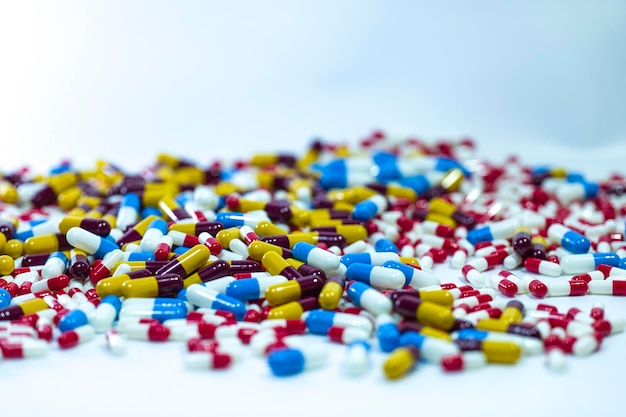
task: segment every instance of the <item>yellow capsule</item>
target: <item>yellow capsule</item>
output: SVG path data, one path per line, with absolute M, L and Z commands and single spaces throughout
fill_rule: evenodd
M 417 199 L 417 193 L 413 189 L 406 187 L 394 185 L 387 185 L 386 190 L 386 195 L 398 198 L 403 198 L 408 200 L 411 202 L 415 202 Z
M 111 228 L 115 228 L 117 219 L 115 215 L 108 213 L 106 214 L 104 214 L 101 218 L 109 223 L 109 224 Z
M 289 281 L 272 285 L 266 289 L 264 296 L 266 301 L 272 306 L 280 305 L 289 302 L 299 300 L 301 297 L 302 292 L 300 284 L 295 280 Z
M 523 312 L 518 308 L 514 306 L 506 306 L 500 315 L 499 320 L 505 322 L 509 324 L 517 323 L 521 323 L 523 319 Z
M 459 168 L 453 168 L 446 173 L 442 179 L 441 182 L 442 187 L 447 191 L 452 192 L 459 190 L 460 185 L 464 178 L 463 173 Z
M 392 351 L 383 363 L 383 371 L 386 377 L 393 380 L 401 378 L 414 369 L 419 359 L 420 355 L 417 348 L 409 345 L 410 346 L 399 347 Z
M 417 309 L 416 314 L 417 321 L 424 325 L 435 327 L 439 329 L 448 330 L 452 329 L 455 323 L 455 318 L 452 314 L 451 309 L 429 301 L 422 301 Z
M 451 292 L 443 289 L 439 289 L 435 290 L 419 290 L 419 296 L 420 300 L 432 302 L 442 306 L 451 307 L 455 299 Z
M 14 239 L 9 239 L 3 246 L 2 250 L 5 254 L 11 256 L 14 260 L 20 256 L 24 253 L 22 240 Z
M 356 224 L 357 225 L 337 225 L 335 228 L 336 232 L 344 236 L 348 245 L 357 241 L 364 240 L 367 238 L 367 230 L 364 226 Z
M 304 228 L 309 225 L 311 219 L 309 211 L 295 206 L 290 206 L 290 208 L 292 215 L 289 223 L 296 227 L 300 228 Z
M 477 329 L 491 331 L 502 332 L 506 332 L 511 323 L 499 320 L 500 319 L 484 318 L 486 319 L 481 319 L 476 323 L 475 328 Z
M 324 284 L 318 298 L 318 302 L 321 308 L 327 310 L 335 310 L 342 298 L 344 290 L 344 287 L 337 282 L 333 281 L 329 281 Z
M 418 332 L 421 334 L 450 342 L 454 341 L 448 332 L 429 326 L 423 326 L 421 330 Z
M 18 198 L 18 194 L 17 190 L 13 184 L 9 181 L 0 179 L 0 201 L 7 204 L 13 204 L 17 202 Z
M 221 244 L 223 248 L 228 248 L 232 240 L 240 238 L 240 229 L 237 227 L 233 227 L 221 230 L 217 233 L 215 237 L 217 241 Z
M 238 208 L 237 210 L 241 212 L 246 212 L 260 210 L 264 210 L 264 209 L 267 204 L 266 202 L 247 199 L 239 199 L 238 204 Z
M 317 218 L 311 218 L 309 225 L 311 228 L 322 227 L 328 227 L 330 226 L 335 227 L 343 225 L 342 219 Z
M 0 275 L 8 275 L 12 273 L 15 267 L 15 263 L 13 258 L 11 256 L 5 255 L 0 255 Z M 1 236 L 0 239 L 1 241 Z
M 451 203 L 439 197 L 435 197 L 430 200 L 428 209 L 430 213 L 438 213 L 449 217 L 453 215 L 456 211 L 456 207 Z
M 58 194 L 57 199 L 57 203 L 60 208 L 66 211 L 68 211 L 74 208 L 81 197 L 84 191 L 78 186 L 74 186 L 65 190 Z
M 133 227 L 132 225 L 132 230 L 133 230 L 138 233 L 141 237 L 143 237 L 148 228 L 153 221 L 157 219 L 161 219 L 161 217 L 156 215 L 150 215 L 136 223 Z
M 56 195 L 69 188 L 76 185 L 78 178 L 76 173 L 72 172 L 65 172 L 49 177 L 47 181 L 50 186 Z
M 284 257 L 284 252 L 283 248 L 277 245 L 271 244 L 258 240 L 251 243 L 248 247 L 248 253 L 250 258 L 257 261 L 261 261 L 266 252 L 274 252 L 278 253 L 282 257 Z
M 0 251 L 2 251 L 4 246 L 7 242 L 7 239 L 5 234 L 4 233 L 0 233 Z
M 270 190 L 274 188 L 274 176 L 271 172 L 262 171 L 257 174 L 257 181 L 260 188 L 266 189 L 270 189 Z
M 348 211 L 352 212 L 354 208 L 354 204 L 344 201 L 338 201 L 333 203 L 332 209 L 335 210 Z
M 552 177 L 557 178 L 566 178 L 568 174 L 566 169 L 561 167 L 557 167 L 557 168 L 552 169 L 550 173 Z
M 184 277 L 183 284 L 183 288 L 187 288 L 192 285 L 195 284 L 202 284 L 203 282 L 200 277 L 199 273 L 197 271 L 192 274 L 185 278 Z
M 168 195 L 164 196 L 158 201 L 157 206 L 161 212 L 164 218 L 168 218 L 174 221 L 180 220 L 176 212 L 180 210 L 184 211 L 180 205 L 177 202 L 173 196 Z
M 131 280 L 130 275 L 125 274 L 118 275 L 102 279 L 96 284 L 96 291 L 98 295 L 102 298 L 108 295 L 114 295 L 120 297 L 123 295 L 122 290 L 122 285 L 127 281 Z
M 234 184 L 225 181 L 221 181 L 215 186 L 214 190 L 215 194 L 219 195 L 224 197 L 235 193 L 239 191 L 239 188 Z
M 49 308 L 48 304 L 41 298 L 36 298 L 20 303 L 19 306 L 25 316 L 26 315 L 36 313 L 40 311 L 45 310 Z
M 409 265 L 420 266 L 419 262 L 416 258 L 412 257 L 400 257 L 400 262 L 404 264 Z
M 430 212 L 425 216 L 425 220 L 433 221 L 434 222 L 454 228 L 456 228 L 457 224 L 455 220 L 448 216 L 435 212 Z
M 481 345 L 481 350 L 485 355 L 489 363 L 509 364 L 514 364 L 519 360 L 522 354 L 521 346 L 513 342 L 501 341 L 483 341 Z
M 276 252 L 267 252 L 262 256 L 261 262 L 266 271 L 273 275 L 279 275 L 287 268 L 291 265 L 280 255 Z
M 123 282 L 121 286 L 122 296 L 129 298 L 156 298 L 159 294 L 159 285 L 157 279 L 153 276 L 151 277 L 146 277 L 127 280 Z
M 199 185 L 204 183 L 206 176 L 204 172 L 200 169 L 196 167 L 188 166 L 178 168 L 175 172 L 173 180 L 179 184 L 190 184 Z
M 197 270 L 201 267 L 204 266 L 211 256 L 209 248 L 201 244 L 199 244 L 194 246 L 178 257 L 176 261 L 184 270 L 184 277 L 188 276 Z
M 260 221 L 254 228 L 255 233 L 260 237 L 276 235 L 285 235 L 289 232 L 268 221 Z
M 25 240 L 23 246 L 23 250 L 25 254 L 35 254 L 50 253 L 59 250 L 59 235 L 53 234 L 44 234 L 46 235 L 34 236 L 29 238 Z
M 299 170 L 306 171 L 310 165 L 319 159 L 320 152 L 312 147 L 301 156 L 296 165 Z
M 304 311 L 301 305 L 297 301 L 293 301 L 272 308 L 268 314 L 267 319 L 271 320 L 278 319 L 300 319 Z
M 171 168 L 176 168 L 181 164 L 181 160 L 177 157 L 173 155 L 164 153 L 159 153 L 156 159 L 159 165 L 163 165 L 167 166 Z
M 147 183 L 141 196 L 141 200 L 144 207 L 149 206 L 153 207 L 157 207 L 159 200 L 165 196 L 173 196 L 177 195 L 180 191 L 180 187 L 175 183 L 170 181 L 171 182 L 153 183 Z
M 547 242 L 545 238 L 543 236 L 539 235 L 533 235 L 531 239 L 532 244 L 540 244 L 544 246 L 545 247 L 547 247 Z
M 312 232 L 295 232 L 293 233 L 287 234 L 288 239 L 290 248 L 293 248 L 294 245 L 299 242 L 306 242 L 314 245 L 318 242 L 316 238 L 319 234 Z

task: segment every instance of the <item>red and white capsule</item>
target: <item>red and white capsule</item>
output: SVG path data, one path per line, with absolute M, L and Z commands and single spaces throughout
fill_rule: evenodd
M 560 276 L 562 272 L 562 267 L 558 264 L 544 260 L 536 258 L 527 258 L 524 262 L 524 266 L 528 272 L 535 273 L 542 275 L 556 277 Z

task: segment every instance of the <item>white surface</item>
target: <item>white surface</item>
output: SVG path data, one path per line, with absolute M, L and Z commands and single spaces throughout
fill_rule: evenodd
M 534 1 L 517 4 L 488 1 L 407 2 L 363 1 L 331 2 L 126 2 L 0 2 L 0 139 L 2 146 L 0 173 L 26 164 L 41 172 L 66 157 L 86 165 L 100 157 L 132 170 L 150 164 L 159 150 L 207 164 L 215 159 L 268 150 L 303 151 L 313 136 L 350 142 L 378 127 L 395 134 L 421 135 L 428 140 L 469 134 L 478 140 L 478 154 L 499 163 L 507 154 L 519 154 L 525 163 L 548 163 L 582 171 L 594 177 L 622 168 L 626 147 L 626 80 L 625 2 Z M 65 353 L 54 349 L 47 357 L 35 360 L 5 360 L 0 363 L 1 414 L 37 416 L 184 415 L 370 415 L 435 414 L 439 416 L 479 415 L 623 415 L 626 335 L 608 337 L 600 352 L 588 358 L 568 358 L 568 370 L 559 376 L 545 369 L 543 357 L 526 358 L 516 366 L 495 366 L 456 375 L 443 375 L 436 366 L 422 365 L 405 379 L 391 383 L 384 380 L 380 368 L 383 355 L 375 355 L 372 370 L 354 381 L 338 374 L 343 347 L 329 345 L 331 363 L 326 368 L 293 378 L 273 378 L 264 360 L 248 357 L 227 371 L 189 371 L 182 369 L 182 345 L 129 342 L 127 357 L 114 357 L 105 350 L 103 337 Z M 595 300 L 605 301 L 608 316 L 626 316 L 626 305 L 622 298 L 584 296 L 549 301 L 565 308 L 574 304 L 588 311 Z M 442 273 L 442 282 L 458 276 Z
M 106 350 L 104 336 L 99 334 L 94 341 L 63 352 L 55 346 L 45 358 L 25 360 L 4 360 L 0 365 L 0 388 L 11 391 L 11 400 L 2 404 L 8 416 L 28 405 L 28 415 L 71 416 L 108 416 L 117 414 L 152 415 L 211 413 L 217 415 L 226 413 L 268 415 L 291 413 L 307 416 L 344 414 L 374 416 L 407 412 L 431 413 L 441 416 L 456 416 L 466 411 L 471 414 L 521 416 L 537 413 L 548 415 L 589 416 L 599 412 L 604 416 L 622 416 L 624 403 L 621 395 L 626 378 L 626 363 L 623 359 L 626 335 L 622 333 L 606 338 L 599 352 L 583 358 L 567 356 L 567 369 L 560 375 L 547 369 L 545 355 L 524 357 L 515 365 L 488 365 L 484 368 L 447 375 L 436 365 L 420 363 L 413 373 L 398 381 L 386 381 L 381 368 L 385 354 L 373 352 L 371 369 L 362 377 L 352 378 L 342 374 L 340 366 L 346 347 L 330 343 L 320 336 L 308 336 L 312 342 L 326 344 L 330 360 L 325 367 L 292 377 L 277 378 L 272 375 L 265 359 L 254 356 L 248 349 L 240 362 L 225 370 L 188 370 L 183 367 L 183 342 L 154 343 L 128 340 L 126 355 L 118 358 Z M 596 301 L 605 304 L 607 317 L 626 317 L 626 305 L 621 297 L 587 295 L 580 297 L 545 298 L 544 302 L 558 306 L 564 312 L 573 305 L 588 312 Z M 461 282 L 460 273 L 439 265 L 436 271 L 443 282 Z M 521 301 L 532 300 L 527 296 L 520 296 Z

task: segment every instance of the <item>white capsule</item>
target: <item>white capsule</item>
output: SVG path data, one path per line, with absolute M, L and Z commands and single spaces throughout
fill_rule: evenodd
M 370 367 L 370 347 L 368 343 L 363 341 L 356 341 L 351 343 L 347 346 L 346 353 L 342 363 L 342 368 L 345 374 L 352 377 L 360 376 L 367 372 Z

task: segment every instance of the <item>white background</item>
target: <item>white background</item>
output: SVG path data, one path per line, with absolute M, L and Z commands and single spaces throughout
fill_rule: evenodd
M 564 166 L 597 177 L 622 168 L 626 147 L 626 5 L 623 1 L 432 2 L 344 1 L 184 2 L 147 1 L 0 1 L 0 173 L 26 165 L 41 173 L 65 157 L 87 166 L 100 157 L 132 170 L 151 164 L 158 151 L 191 158 L 200 164 L 270 150 L 303 151 L 313 137 L 353 142 L 379 128 L 397 135 L 412 134 L 431 140 L 469 135 L 478 141 L 480 155 L 500 162 L 508 153 L 521 155 L 523 161 Z M 296 379 L 272 379 L 263 361 L 251 358 L 224 373 L 182 371 L 179 346 L 133 344 L 126 358 L 112 358 L 103 349 L 101 340 L 68 352 L 54 352 L 43 360 L 0 362 L 1 415 L 145 415 L 186 414 L 339 415 L 343 414 L 384 415 L 417 414 L 550 415 L 624 415 L 625 337 L 620 335 L 608 339 L 602 351 L 593 357 L 570 362 L 570 370 L 558 377 L 546 371 L 541 358 L 531 358 L 512 368 L 502 367 L 452 376 L 442 375 L 436 367 L 424 366 L 402 382 L 386 383 L 377 367 L 361 381 L 342 378 L 334 365 Z M 626 316 L 622 299 L 604 300 L 612 315 Z M 556 302 L 590 308 L 593 298 L 584 297 Z M 342 351 L 336 346 L 330 360 L 336 365 Z M 455 272 L 442 272 L 442 281 L 456 278 Z

